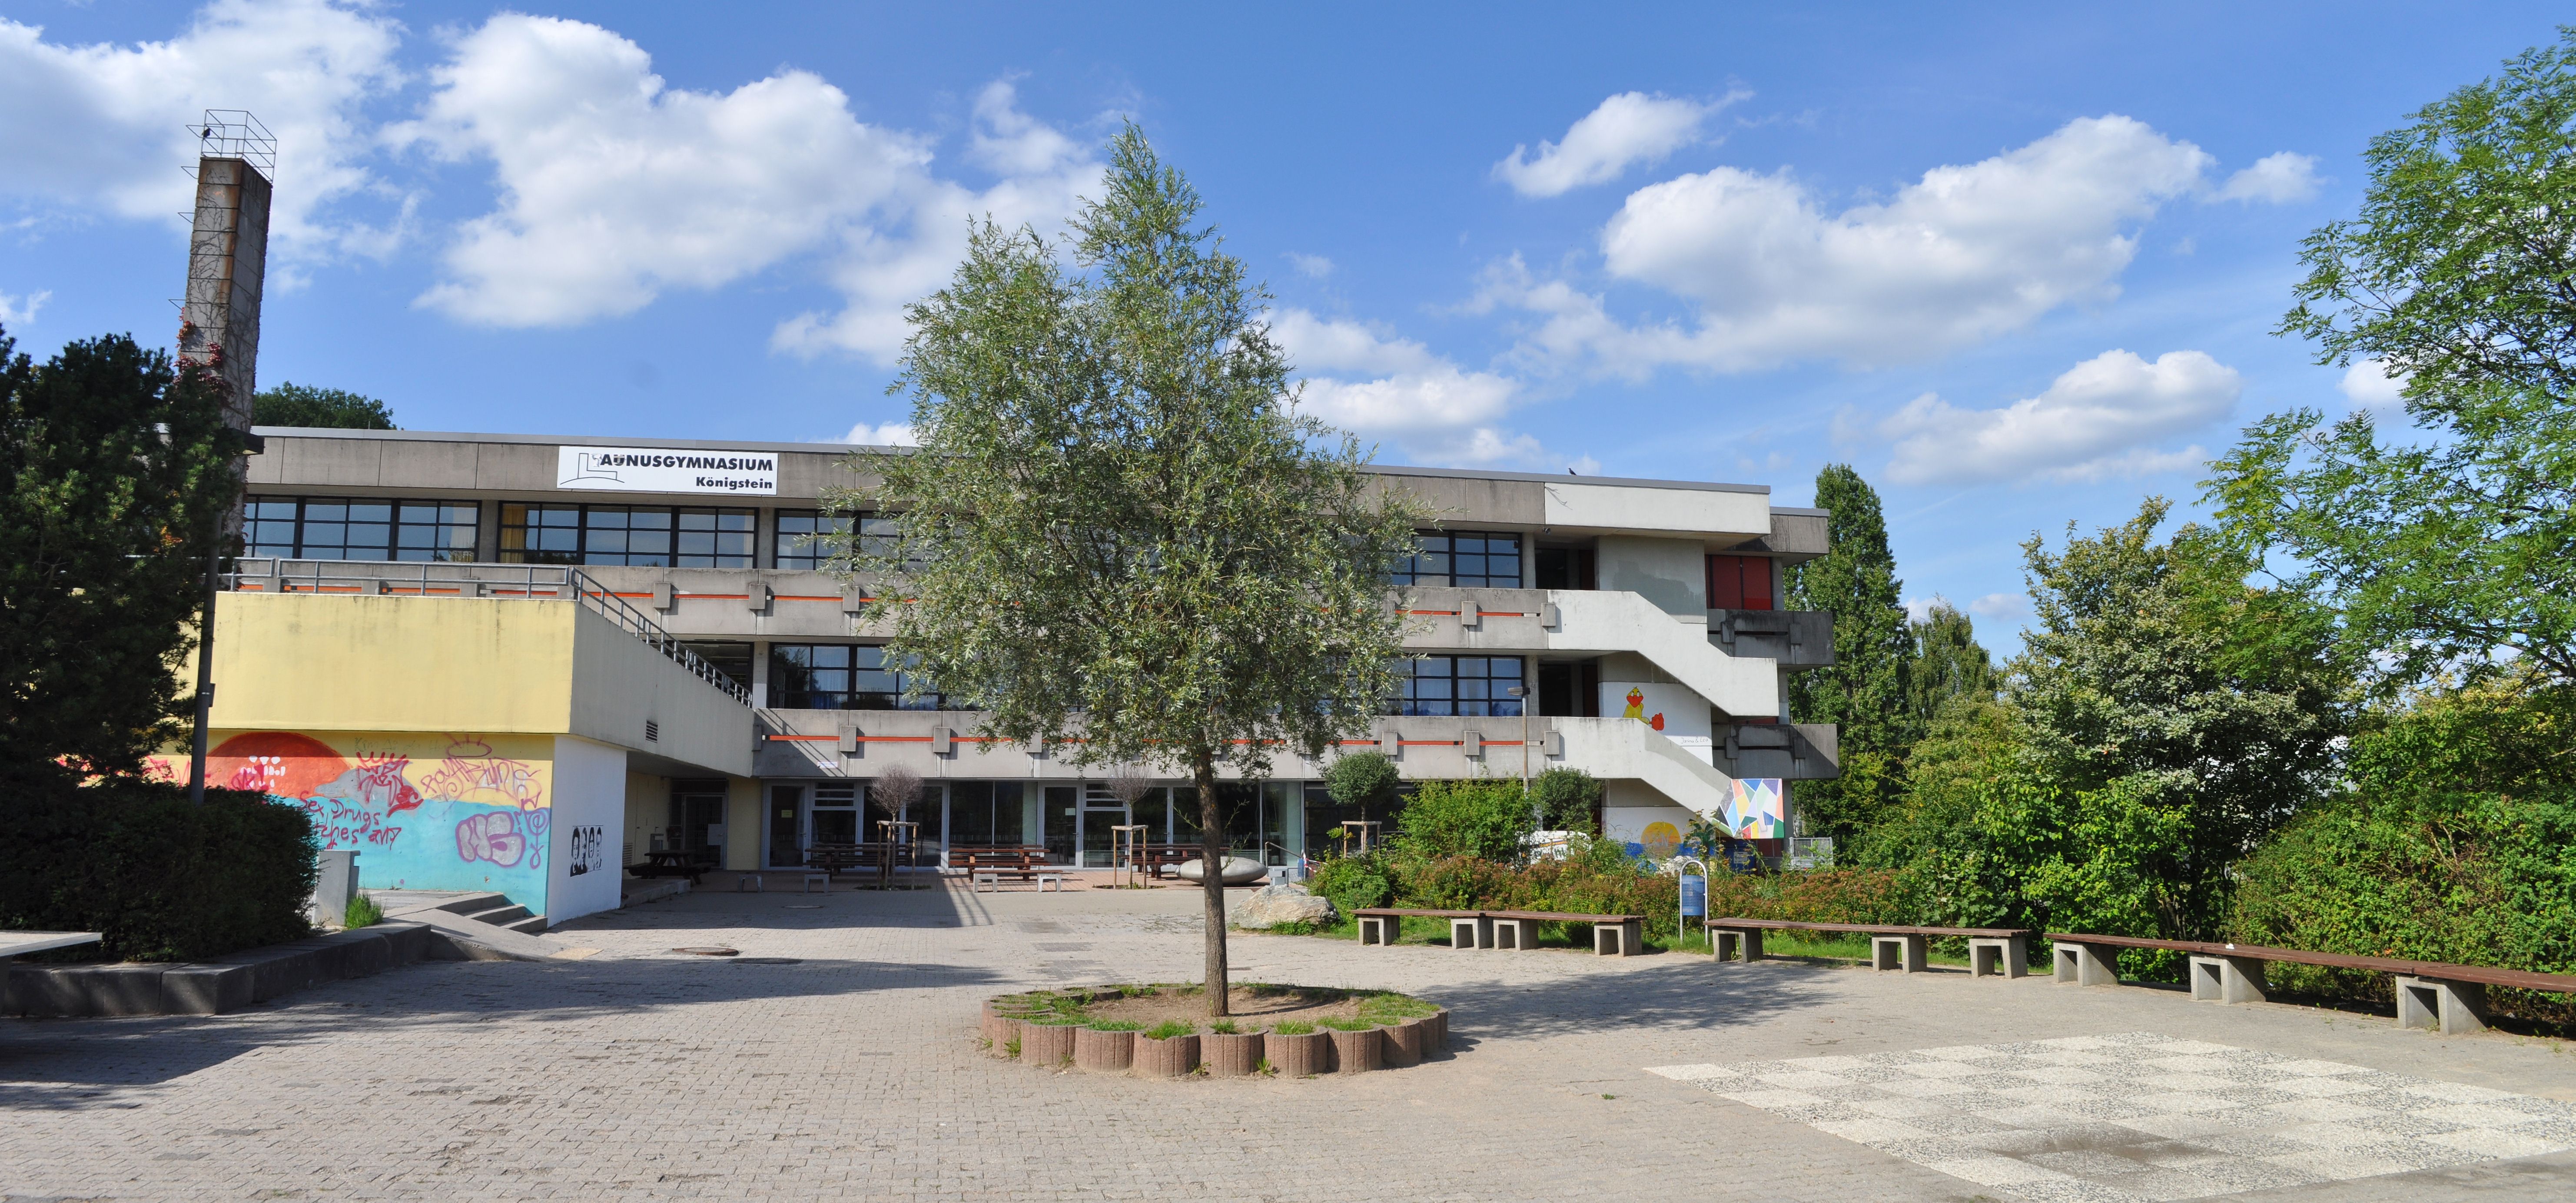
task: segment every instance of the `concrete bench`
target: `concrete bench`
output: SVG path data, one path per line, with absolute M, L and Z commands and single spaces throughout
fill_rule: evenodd
M 2486 1028 L 2486 992 L 2489 987 L 2521 989 L 2576 995 L 2576 976 L 2519 970 L 2209 942 L 2167 940 L 2080 933 L 2048 933 L 2055 947 L 2055 979 L 2060 985 L 2113 986 L 2121 984 L 2117 974 L 2117 953 L 2130 949 L 2177 951 L 2188 955 L 2188 978 L 2192 1000 L 2232 1004 L 2268 1001 L 2267 964 L 2278 962 L 2390 974 L 2399 1026 L 2456 1034 L 2474 1033 Z
M 1934 937 L 1965 938 L 1969 947 L 1971 977 L 2025 977 L 2029 932 L 2025 929 L 2000 929 L 1827 923 L 1726 917 L 1707 920 L 1716 961 L 1763 959 L 1762 933 L 1766 931 L 1798 931 L 1864 935 L 1871 941 L 1871 966 L 1878 971 L 1925 972 L 1928 968 L 1928 939 Z

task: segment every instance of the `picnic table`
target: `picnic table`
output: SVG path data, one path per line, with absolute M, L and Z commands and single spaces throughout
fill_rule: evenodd
M 1360 943 L 1390 946 L 1396 942 L 1404 916 L 1446 918 L 1450 923 L 1453 949 L 1536 949 L 1540 922 L 1592 924 L 1596 955 L 1637 955 L 1642 952 L 1642 915 L 1494 910 L 1428 910 L 1389 908 L 1363 908 L 1353 912 L 1360 925 Z
M 1969 943 L 1971 977 L 1996 976 L 2018 978 L 2026 975 L 2029 930 L 2008 928 L 1975 928 L 1829 923 L 1728 917 L 1707 919 L 1715 960 L 1735 960 L 1732 951 L 1740 947 L 1743 961 L 1763 960 L 1762 937 L 1763 931 L 1803 931 L 1866 935 L 1871 939 L 1873 969 L 1911 972 L 1926 971 L 1929 937 L 1965 938 Z
M 2576 975 L 2221 943 L 2073 933 L 2047 933 L 2054 947 L 2054 979 L 2060 984 L 2119 985 L 2115 960 L 2119 949 L 2175 950 L 2189 955 L 2189 981 L 2193 1000 L 2232 1003 L 2267 1001 L 2269 988 L 2265 967 L 2270 961 L 2391 974 L 2399 1026 L 2426 1028 L 2448 1034 L 2474 1033 L 2486 1027 L 2486 989 L 2494 987 L 2576 995 Z

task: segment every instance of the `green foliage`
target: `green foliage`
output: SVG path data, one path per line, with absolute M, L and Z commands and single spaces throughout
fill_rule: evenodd
M 357 893 L 347 902 L 344 912 L 342 925 L 345 929 L 354 930 L 371 926 L 383 920 L 384 912 L 374 900 L 363 893 Z
M 1556 766 L 1538 774 L 1531 782 L 1529 797 L 1543 817 L 1541 830 L 1577 832 L 1598 835 L 1594 809 L 1602 802 L 1603 784 L 1582 769 Z
M 1798 783 L 1800 821 L 1807 832 L 1845 837 L 1893 809 L 1901 792 L 1903 755 L 1918 733 L 1907 704 L 1914 640 L 1907 624 L 1878 494 L 1850 465 L 1828 464 L 1817 475 L 1815 506 L 1829 510 L 1829 554 L 1786 569 L 1786 593 L 1790 609 L 1830 612 L 1834 623 L 1834 665 L 1789 675 L 1790 709 L 1798 721 L 1837 724 L 1845 772 L 1841 778 Z
M 2310 809 L 2242 865 L 2228 937 L 2240 942 L 2340 953 L 2576 973 L 2576 752 L 2576 691 L 2526 681 L 2469 688 L 2430 696 L 2408 711 L 2375 715 L 2353 744 L 2350 789 L 2330 803 Z M 2385 986 L 2374 976 L 2291 969 L 2283 980 L 2292 987 L 2377 999 Z M 2565 1022 L 2576 1017 L 2565 998 L 2513 998 L 2512 1009 Z
M 1358 909 L 1384 907 L 1394 894 L 1380 855 L 1372 855 L 1329 858 L 1316 867 L 1308 882 L 1310 892 L 1331 902 L 1338 914 L 1347 918 Z
M 1271 1029 L 1274 1034 L 1285 1036 L 1299 1036 L 1315 1034 L 1316 1025 L 1310 1022 L 1290 1020 L 1280 1022 Z
M 1520 858 L 1534 822 L 1530 800 L 1518 781 L 1502 779 L 1463 779 L 1424 781 L 1404 810 L 1398 843 L 1406 855 L 1425 858 L 1466 857 L 1489 861 L 1506 861 Z
M 1369 751 L 1339 756 L 1325 771 L 1325 784 L 1328 795 L 1340 806 L 1385 808 L 1395 801 L 1401 777 L 1393 761 L 1382 753 Z
M 1190 1022 L 1181 1020 L 1166 1020 L 1144 1031 L 1144 1038 L 1156 1040 L 1166 1040 L 1196 1033 L 1196 1025 Z
M 189 709 L 175 680 L 194 644 L 190 629 L 203 598 L 201 582 L 218 515 L 239 493 L 221 419 L 220 382 L 198 369 L 176 374 L 169 356 L 119 335 L 71 343 L 44 365 L 31 364 L 0 331 L 0 491 L 6 492 L 9 521 L 0 524 L 0 663 L 8 666 L 5 692 L 0 690 L 0 779 L 52 774 L 59 760 L 112 776 L 140 773 L 142 757 L 181 737 L 180 717 Z
M 256 426 L 397 430 L 388 407 L 378 400 L 342 390 L 301 386 L 289 382 L 254 394 L 253 422 Z
M 983 713 L 982 735 L 1050 748 L 1072 765 L 1165 765 L 1191 777 L 1200 799 L 1199 825 L 1213 851 L 1224 832 L 1215 771 L 1223 763 L 1259 778 L 1283 752 L 1319 759 L 1366 728 L 1397 684 L 1400 623 L 1383 605 L 1391 570 L 1426 517 L 1408 492 L 1377 489 L 1359 443 L 1295 409 L 1290 363 L 1262 320 L 1266 296 L 1199 221 L 1200 197 L 1130 126 L 1112 141 L 1102 195 L 1074 218 L 1070 269 L 1035 231 L 980 224 L 949 286 L 905 310 L 911 331 L 894 391 L 911 396 L 918 452 L 866 452 L 853 458 L 867 486 L 826 497 L 827 508 L 890 512 L 895 532 L 842 548 L 835 567 L 871 581 L 868 620 L 890 629 L 890 650 L 917 669 L 912 682 Z M 1222 886 L 1211 873 L 1204 887 L 1207 997 L 1217 1015 L 1227 1004 Z
M 306 911 L 318 874 L 313 829 L 300 807 L 272 802 L 258 792 L 208 789 L 204 807 L 192 806 L 180 785 L 115 778 L 82 787 L 50 778 L 33 781 L 0 810 L 0 846 L 10 849 L 9 872 L 0 873 L 0 928 L 101 931 L 105 953 L 124 959 L 147 961 L 198 960 L 244 949 L 299 939 L 310 934 Z
M 2274 415 L 2256 424 L 2216 467 L 2207 489 L 2232 537 L 2269 559 L 2306 566 L 2292 581 L 2341 610 L 2345 638 L 2388 696 L 2443 671 L 2477 676 L 2504 670 L 2506 658 L 2543 668 L 2557 684 L 2576 683 L 2576 442 L 2576 294 L 2567 287 L 2576 223 L 2576 29 L 2507 63 L 2502 76 L 2459 89 L 2372 142 L 2364 157 L 2371 175 L 2358 217 L 2315 230 L 2301 252 L 2309 271 L 2280 330 L 2313 340 L 2320 364 L 2380 363 L 2402 386 L 2415 439 L 2383 443 L 2367 410 L 2327 427 L 2315 409 Z

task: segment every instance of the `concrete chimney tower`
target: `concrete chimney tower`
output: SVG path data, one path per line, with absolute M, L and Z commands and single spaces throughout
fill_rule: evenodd
M 246 433 L 251 425 L 276 139 L 248 112 L 236 110 L 207 110 L 202 123 L 188 127 L 198 138 L 201 156 L 195 174 L 197 186 L 178 351 L 181 361 L 203 364 L 216 371 L 228 387 L 226 423 Z

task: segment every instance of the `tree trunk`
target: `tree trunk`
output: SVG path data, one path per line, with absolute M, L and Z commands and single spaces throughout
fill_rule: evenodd
M 1211 1017 L 1223 1018 L 1229 1015 L 1226 913 L 1222 875 L 1225 847 L 1213 762 L 1201 757 L 1193 766 L 1199 805 L 1202 840 L 1202 885 L 1205 920 L 1205 954 L 1204 979 Z

